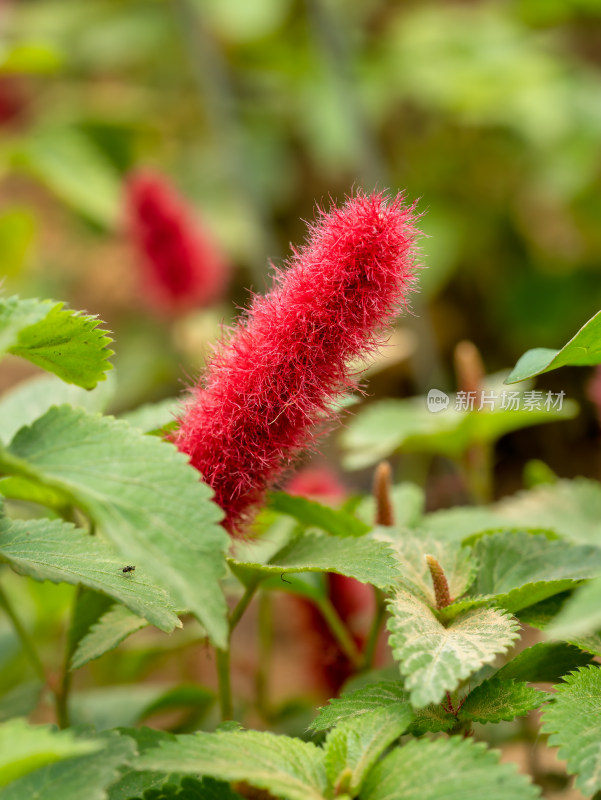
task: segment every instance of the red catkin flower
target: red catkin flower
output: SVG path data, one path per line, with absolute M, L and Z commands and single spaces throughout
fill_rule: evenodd
M 161 312 L 176 313 L 210 305 L 222 295 L 229 277 L 229 267 L 219 248 L 207 231 L 203 229 L 186 203 L 162 175 L 149 171 L 140 171 L 129 175 L 125 185 L 126 222 L 128 231 L 137 251 L 142 275 L 142 287 L 150 304 Z
M 241 533 L 264 498 L 265 492 L 288 468 L 301 449 L 312 446 L 319 431 L 335 416 L 330 404 L 356 383 L 347 365 L 352 359 L 374 350 L 384 327 L 391 322 L 414 280 L 416 234 L 413 207 L 403 206 L 401 195 L 390 201 L 383 194 L 357 195 L 340 207 L 321 213 L 317 223 L 310 228 L 307 244 L 294 254 L 286 270 L 276 272 L 273 290 L 264 297 L 255 297 L 245 317 L 217 349 L 210 362 L 203 382 L 195 388 L 181 417 L 176 443 L 215 491 L 215 500 L 227 514 L 223 525 L 232 533 Z

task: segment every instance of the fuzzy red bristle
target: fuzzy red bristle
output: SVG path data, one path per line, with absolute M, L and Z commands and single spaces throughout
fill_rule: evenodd
M 321 213 L 318 222 L 310 228 L 308 242 L 299 252 L 295 251 L 287 270 L 277 272 L 271 293 L 255 298 L 246 316 L 218 348 L 209 365 L 203 383 L 195 389 L 183 413 L 176 442 L 213 490 L 226 515 L 224 524 L 231 533 L 241 533 L 265 494 L 302 449 L 313 446 L 316 434 L 335 416 L 329 406 L 356 382 L 347 367 L 348 362 L 373 350 L 383 329 L 393 318 L 399 305 L 404 303 L 414 278 L 416 234 L 413 207 L 403 206 L 401 195 L 389 202 L 383 194 L 357 195 L 340 207 Z

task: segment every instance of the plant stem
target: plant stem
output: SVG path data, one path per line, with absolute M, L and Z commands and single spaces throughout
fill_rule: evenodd
M 71 674 L 68 663 L 69 658 L 67 653 L 62 671 L 60 683 L 58 689 L 55 693 L 55 706 L 57 719 L 57 723 L 60 729 L 64 729 L 70 727 L 70 717 L 68 705 L 68 701 L 71 685 Z
M 38 654 L 32 639 L 16 614 L 9 600 L 2 587 L 0 585 L 0 605 L 6 612 L 11 621 L 12 625 L 20 640 L 24 651 L 37 675 L 45 685 L 47 682 L 47 678 L 43 664 Z
M 216 649 L 216 659 L 219 689 L 219 699 L 222 721 L 231 720 L 233 717 L 233 710 L 230 671 L 230 655 L 229 650 Z
M 230 636 L 237 625 L 257 590 L 258 582 L 254 582 L 247 586 L 244 593 L 232 611 L 229 618 L 229 630 Z
M 364 652 L 362 670 L 366 671 L 372 668 L 377 644 L 380 632 L 385 615 L 386 609 L 383 593 L 374 586 L 374 592 L 376 603 L 376 607 L 372 624 L 366 644 Z
M 352 663 L 356 669 L 360 669 L 362 665 L 362 655 L 354 641 L 330 600 L 326 597 L 316 602 L 321 612 L 323 617 L 343 652 Z
M 183 46 L 190 65 L 200 101 L 212 128 L 216 147 L 221 157 L 223 170 L 235 196 L 240 198 L 257 234 L 258 242 L 250 263 L 257 290 L 264 288 L 266 280 L 265 264 L 267 260 L 276 258 L 280 250 L 273 224 L 270 217 L 264 194 L 248 166 L 252 159 L 244 124 L 240 119 L 239 104 L 231 79 L 228 64 L 217 42 L 206 24 L 201 5 L 187 0 L 173 0 L 173 10 L 180 30 Z
M 491 502 L 493 498 L 493 447 L 488 443 L 480 442 L 468 448 L 464 456 L 464 462 L 468 485 L 473 497 L 477 502 L 485 505 Z
M 219 691 L 219 699 L 222 721 L 233 719 L 233 709 L 230 668 L 230 653 L 231 637 L 234 630 L 252 599 L 260 582 L 256 581 L 247 586 L 242 596 L 232 611 L 229 617 L 228 645 L 226 649 L 216 648 L 216 662 Z

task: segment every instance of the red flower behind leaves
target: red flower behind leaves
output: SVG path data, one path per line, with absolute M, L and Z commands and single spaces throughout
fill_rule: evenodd
M 311 227 L 307 245 L 294 254 L 288 269 L 277 273 L 273 290 L 264 297 L 255 297 L 247 315 L 217 349 L 209 365 L 203 383 L 196 387 L 183 413 L 175 442 L 214 490 L 216 501 L 226 513 L 224 524 L 231 533 L 241 533 L 264 498 L 265 492 L 283 473 L 301 449 L 313 446 L 318 431 L 335 418 L 330 404 L 356 383 L 347 366 L 349 361 L 374 349 L 384 326 L 391 322 L 399 304 L 403 304 L 414 278 L 416 233 L 413 208 L 402 205 L 402 196 L 389 202 L 383 194 L 359 195 L 327 213 L 321 211 L 319 221 Z
M 148 171 L 140 171 L 129 176 L 126 185 L 126 210 L 128 230 L 138 253 L 142 275 L 142 286 L 150 304 L 161 312 L 176 313 L 210 305 L 222 295 L 229 278 L 229 267 L 220 250 L 207 231 L 202 228 L 185 202 L 162 175 Z

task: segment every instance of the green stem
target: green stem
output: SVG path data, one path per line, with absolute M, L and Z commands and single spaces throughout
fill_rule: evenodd
M 230 670 L 230 655 L 229 650 L 216 649 L 216 658 L 219 692 L 219 699 L 222 721 L 231 720 L 233 717 L 233 709 Z
M 63 667 L 59 687 L 55 694 L 55 703 L 57 722 L 60 729 L 64 729 L 70 727 L 70 717 L 68 703 L 69 695 L 71 687 L 71 671 L 69 670 L 68 659 L 67 657 L 66 662 Z
M 383 593 L 374 586 L 374 591 L 376 607 L 372 624 L 365 648 L 364 652 L 362 670 L 366 671 L 372 668 L 376 649 L 380 632 L 386 611 L 386 607 Z
M 16 614 L 9 600 L 2 587 L 0 587 L 0 605 L 6 612 L 11 621 L 12 625 L 20 640 L 24 651 L 37 675 L 42 682 L 46 685 L 47 679 L 43 664 L 38 654 L 32 639 Z
M 486 505 L 493 500 L 493 447 L 488 443 L 481 442 L 473 445 L 466 450 L 464 457 L 464 461 L 468 485 L 471 493 L 476 502 Z
M 218 681 L 218 691 L 222 721 L 233 719 L 233 708 L 230 667 L 230 655 L 231 637 L 234 630 L 252 599 L 260 582 L 256 581 L 247 586 L 242 596 L 230 614 L 229 621 L 228 643 L 226 649 L 216 648 L 216 661 Z
M 319 600 L 317 604 L 324 618 L 341 649 L 357 670 L 361 668 L 362 662 L 362 656 L 353 639 L 330 600 L 326 597 Z
M 230 636 L 237 625 L 253 597 L 259 584 L 257 581 L 247 586 L 244 593 L 232 611 L 229 618 L 229 630 Z

